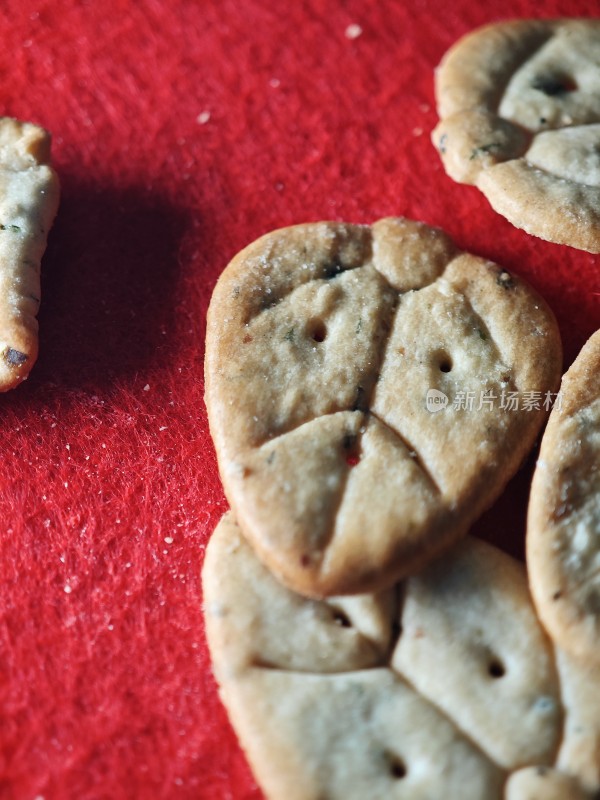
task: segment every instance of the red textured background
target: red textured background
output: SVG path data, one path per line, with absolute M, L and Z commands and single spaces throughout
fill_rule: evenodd
M 462 247 L 491 258 L 531 280 L 555 309 L 563 332 L 567 365 L 600 321 L 600 258 L 531 238 L 494 214 L 481 194 L 447 179 L 428 137 L 436 121 L 431 73 L 446 49 L 471 27 L 511 16 L 598 15 L 598 1 L 471 0 L 293 0 L 167 0 L 82 2 L 10 2 L 0 10 L 1 112 L 41 123 L 54 133 L 54 160 L 62 181 L 62 203 L 44 261 L 40 359 L 27 383 L 0 398 L 0 799 L 197 798 L 204 800 L 259 800 L 260 796 L 217 698 L 203 632 L 199 573 L 206 540 L 226 507 L 207 430 L 202 373 L 205 314 L 214 281 L 236 251 L 271 228 L 325 218 L 368 223 L 384 215 L 401 214 L 445 227 Z M 521 551 L 529 464 L 476 530 Z M 353 40 L 344 35 L 349 24 L 360 24 L 363 34 Z

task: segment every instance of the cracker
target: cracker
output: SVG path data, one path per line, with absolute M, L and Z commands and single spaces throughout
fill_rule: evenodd
M 399 587 L 397 593 L 355 597 L 340 620 L 340 598 L 318 601 L 302 598 L 284 587 L 259 562 L 229 513 L 216 529 L 207 549 L 203 570 L 204 610 L 207 637 L 221 696 L 259 784 L 271 800 L 379 800 L 398 799 L 500 800 L 508 774 L 529 765 L 552 766 L 561 737 L 563 713 L 553 651 L 536 620 L 522 566 L 492 546 L 468 537 L 440 561 Z M 490 674 L 490 665 L 502 660 L 504 674 Z
M 505 800 L 593 800 L 592 796 L 586 792 L 575 779 L 555 769 L 544 767 L 531 766 L 523 769 L 510 776 L 506 787 Z
M 210 544 L 203 576 L 205 610 L 211 645 L 219 656 L 215 663 L 216 675 L 224 681 L 254 666 L 278 668 L 296 672 L 333 673 L 342 671 L 367 669 L 384 663 L 391 644 L 395 594 L 390 591 L 377 595 L 365 595 L 348 598 L 332 598 L 329 603 L 308 600 L 281 587 L 257 558 L 253 557 L 230 512 L 224 516 Z M 294 625 L 293 637 L 289 635 L 291 621 Z
M 558 744 L 562 718 L 559 687 L 552 651 L 540 626 L 530 599 L 521 565 L 477 539 L 467 539 L 453 548 L 451 564 L 445 559 L 435 562 L 421 574 L 407 580 L 402 615 L 402 633 L 392 659 L 392 667 L 464 730 L 501 766 L 507 769 L 534 763 L 548 763 Z
M 553 409 L 544 435 L 532 484 L 527 529 L 527 559 L 532 593 L 541 619 L 550 634 L 562 648 L 581 658 L 600 664 L 600 331 L 590 338 L 563 379 L 560 393 L 561 401 Z
M 40 262 L 46 246 L 47 235 L 56 214 L 59 198 L 59 186 L 57 176 L 49 165 L 50 151 L 50 138 L 48 133 L 38 126 L 4 117 L 0 119 L 0 391 L 11 389 L 27 377 L 38 355 L 38 323 L 36 318 L 40 301 Z
M 558 767 L 565 773 L 575 777 L 588 792 L 593 793 L 600 791 L 600 666 L 579 660 L 559 649 L 557 653 L 557 662 L 561 685 L 562 698 L 565 709 L 565 720 L 564 731 L 557 762 Z
M 443 231 L 404 219 L 383 219 L 371 227 L 336 223 L 300 225 L 271 233 L 246 248 L 226 268 L 215 289 L 208 315 L 206 354 L 206 404 L 225 491 L 242 529 L 263 561 L 290 587 L 309 596 L 325 596 L 378 590 L 390 585 L 465 533 L 471 522 L 493 502 L 527 453 L 546 415 L 541 399 L 556 388 L 561 368 L 561 347 L 555 320 L 547 306 L 531 288 L 496 265 L 457 250 Z M 524 412 L 499 408 L 509 393 L 537 392 L 538 406 Z M 445 399 L 446 407 L 432 413 L 427 400 L 431 392 Z M 481 404 L 482 394 L 493 400 Z
M 469 33 L 449 50 L 436 71 L 436 96 L 440 121 L 432 136 L 448 174 L 458 182 L 476 185 L 484 194 L 494 209 L 516 226 L 538 237 L 596 253 L 600 251 L 600 34 L 600 19 L 562 19 L 558 20 L 523 20 L 497 23 Z

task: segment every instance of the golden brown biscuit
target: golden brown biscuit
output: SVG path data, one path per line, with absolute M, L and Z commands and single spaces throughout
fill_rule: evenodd
M 510 769 L 531 764 L 550 763 L 559 743 L 562 718 L 559 684 L 552 649 L 538 621 L 529 594 L 522 565 L 484 542 L 468 537 L 453 548 L 449 554 L 406 582 L 401 616 L 402 632 L 392 657 L 392 668 L 457 724 L 502 768 Z
M 221 697 L 259 783 L 270 800 L 391 800 L 501 800 L 509 773 L 531 765 L 552 767 L 563 735 L 563 706 L 553 650 L 538 622 L 528 594 L 524 567 L 492 546 L 468 537 L 418 576 L 409 579 L 394 592 L 348 599 L 309 600 L 284 588 L 258 560 L 229 513 L 218 525 L 208 546 L 202 573 L 206 632 Z M 594 688 L 584 676 L 570 675 L 574 689 L 567 691 L 568 726 L 579 730 L 577 696 Z M 567 752 L 564 775 L 551 783 L 578 786 L 582 773 Z M 564 740 L 589 754 L 595 740 L 589 727 L 581 733 L 568 733 Z
M 549 241 L 566 244 L 592 252 L 600 252 L 600 19 L 562 19 L 558 20 L 523 20 L 497 23 L 472 32 L 453 46 L 445 55 L 436 72 L 436 95 L 440 122 L 431 136 L 449 175 L 458 182 L 477 185 L 495 209 L 517 227 Z
M 261 558 L 283 582 L 304 595 L 321 596 L 380 590 L 412 571 L 463 534 L 475 518 L 493 502 L 529 450 L 546 415 L 548 393 L 555 391 L 561 368 L 561 347 L 555 319 L 544 302 L 531 288 L 496 265 L 457 250 L 444 232 L 406 219 L 383 219 L 371 227 L 336 223 L 302 225 L 268 234 L 241 252 L 225 270 L 214 291 L 208 315 L 206 354 L 206 402 L 224 488 L 242 529 Z M 508 397 L 524 400 L 535 395 L 537 403 L 518 409 L 506 402 Z
M 553 408 L 543 439 L 532 485 L 527 528 L 527 559 L 532 593 L 541 619 L 550 634 L 562 648 L 582 659 L 600 664 L 600 332 L 596 332 L 588 341 L 562 381 L 559 403 Z

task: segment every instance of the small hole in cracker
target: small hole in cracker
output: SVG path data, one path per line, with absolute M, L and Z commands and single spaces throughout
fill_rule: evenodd
M 391 776 L 397 780 L 405 778 L 407 774 L 407 769 L 405 764 L 403 760 L 399 757 L 394 755 L 388 754 L 389 767 Z
M 342 265 L 336 262 L 327 265 L 324 272 L 324 276 L 325 280 L 330 280 L 338 276 L 343 270 Z
M 327 329 L 325 324 L 322 320 L 316 319 L 310 322 L 308 328 L 308 332 L 311 337 L 315 342 L 320 343 L 324 341 L 327 335 Z
M 453 365 L 452 360 L 449 355 L 443 354 L 440 359 L 439 364 L 439 368 L 441 372 L 445 373 L 449 373 L 452 369 Z
M 504 676 L 506 671 L 504 666 L 499 659 L 493 659 L 488 666 L 488 671 L 490 676 L 496 679 L 500 678 Z
M 353 626 L 348 616 L 342 611 L 336 608 L 333 612 L 333 621 L 339 626 L 345 628 L 349 628 Z

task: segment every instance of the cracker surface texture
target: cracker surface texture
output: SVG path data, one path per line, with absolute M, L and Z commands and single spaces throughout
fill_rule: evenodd
M 561 401 L 552 411 L 545 431 L 533 480 L 528 515 L 527 542 L 527 558 L 532 592 L 541 618 L 550 634 L 562 648 L 580 658 L 600 665 L 600 332 L 596 332 L 588 341 L 563 379 L 560 394 Z
M 36 318 L 40 302 L 40 262 L 46 246 L 47 236 L 56 214 L 59 200 L 59 185 L 57 176 L 50 166 L 50 138 L 48 133 L 38 126 L 4 117 L 0 119 L 0 392 L 12 389 L 27 377 L 38 355 L 38 323 Z
M 261 558 L 287 586 L 314 597 L 379 590 L 396 582 L 466 533 L 470 523 L 492 503 L 523 460 L 547 414 L 543 399 L 557 388 L 561 367 L 561 346 L 555 319 L 543 300 L 527 285 L 495 264 L 457 250 L 444 232 L 400 217 L 365 226 L 336 223 L 303 224 L 266 235 L 240 253 L 225 270 L 214 291 L 208 315 L 205 374 L 208 415 L 225 491 L 242 529 Z M 537 394 L 537 407 L 516 410 L 505 400 Z
M 208 546 L 203 569 L 204 611 L 207 637 L 221 697 L 259 783 L 269 800 L 404 800 L 501 800 L 530 800 L 534 797 L 584 798 L 600 787 L 589 760 L 597 741 L 593 729 L 585 726 L 585 697 L 599 694 L 599 674 L 574 670 L 569 660 L 562 660 L 559 673 L 553 648 L 538 621 L 528 593 L 524 566 L 485 542 L 467 537 L 442 558 L 392 590 L 375 594 L 317 600 L 301 597 L 282 586 L 258 560 L 228 512 L 220 522 Z M 551 788 L 547 794 L 532 794 L 539 786 Z M 569 681 L 563 705 L 561 681 Z M 538 781 L 540 771 L 548 775 L 546 782 Z
M 513 774 L 509 779 L 506 787 L 505 800 L 593 800 L 592 796 L 583 788 L 577 780 L 566 774 L 552 768 L 536 766 L 537 767 L 528 767 Z
M 557 648 L 557 662 L 565 711 L 565 724 L 557 764 L 564 773 L 577 777 L 581 785 L 596 798 L 600 787 L 600 666 L 592 663 L 575 658 L 570 654 Z
M 548 241 L 565 244 L 595 253 L 600 252 L 600 19 L 561 19 L 557 20 L 521 20 L 492 24 L 468 34 L 450 49 L 435 72 L 435 90 L 440 121 L 431 136 L 449 175 L 458 182 L 477 185 L 494 209 L 519 228 Z

